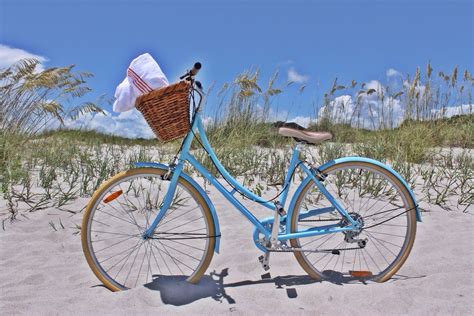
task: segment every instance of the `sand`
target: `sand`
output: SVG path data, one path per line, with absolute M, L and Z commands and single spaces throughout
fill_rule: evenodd
M 283 314 L 364 314 L 368 315 L 391 314 L 411 314 L 415 315 L 441 314 L 474 314 L 474 285 L 473 281 L 474 265 L 473 228 L 474 222 L 472 206 L 469 214 L 447 211 L 435 206 L 429 206 L 430 212 L 423 214 L 423 223 L 419 223 L 415 245 L 406 263 L 392 279 L 382 284 L 316 282 L 307 277 L 292 254 L 272 254 L 271 269 L 266 273 L 256 258 L 262 253 L 255 248 L 251 237 L 252 225 L 228 203 L 214 188 L 210 188 L 210 195 L 218 212 L 222 234 L 220 255 L 216 253 L 206 274 L 198 285 L 163 280 L 155 283 L 152 288 L 142 287 L 127 291 L 115 293 L 111 292 L 98 281 L 89 268 L 83 255 L 79 236 L 74 226 L 81 223 L 82 213 L 74 214 L 56 209 L 48 209 L 28 214 L 28 219 L 20 216 L 20 221 L 7 225 L 5 231 L 0 231 L 0 314 L 4 315 L 133 314 L 147 315 L 156 314 Z M 67 208 L 78 211 L 86 204 L 87 199 L 79 199 Z M 260 218 L 270 215 L 267 210 L 255 209 Z M 54 222 L 56 232 L 49 223 Z

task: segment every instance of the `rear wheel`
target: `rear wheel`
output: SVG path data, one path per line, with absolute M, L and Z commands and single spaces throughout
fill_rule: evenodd
M 416 214 L 414 202 L 407 190 L 397 178 L 383 168 L 367 162 L 346 162 L 335 164 L 323 172 L 328 175 L 322 183 L 331 194 L 349 213 L 354 220 L 362 223 L 362 230 L 358 232 L 341 232 L 290 240 L 291 246 L 311 250 L 339 250 L 333 252 L 295 252 L 295 256 L 302 267 L 314 279 L 326 279 L 345 282 L 362 278 L 379 282 L 384 282 L 397 272 L 406 260 L 412 248 L 416 233 Z M 337 224 L 342 227 L 349 224 L 337 211 L 301 218 L 300 214 L 309 211 L 333 206 L 317 188 L 311 180 L 303 189 L 297 198 L 291 219 L 291 231 L 295 232 L 315 227 Z
M 170 182 L 161 179 L 166 170 L 152 168 L 138 168 L 117 174 L 105 183 L 95 192 L 84 213 L 81 233 L 83 250 L 89 265 L 94 273 L 110 290 L 117 291 L 150 284 L 157 278 L 169 278 L 184 279 L 195 284 L 206 270 L 212 258 L 215 244 L 215 227 L 209 207 L 199 192 L 188 182 L 180 177 L 171 206 L 157 227 L 153 236 L 146 240 L 142 238 L 143 234 L 153 221 L 157 214 L 169 187 Z

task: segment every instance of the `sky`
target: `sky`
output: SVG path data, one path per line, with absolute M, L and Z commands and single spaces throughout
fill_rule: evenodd
M 202 0 L 196 1 L 94 0 L 0 0 L 0 69 L 23 57 L 30 56 L 40 59 L 44 67 L 75 65 L 77 70 L 93 72 L 95 77 L 88 82 L 93 91 L 87 98 L 93 100 L 103 93 L 112 98 L 116 87 L 123 79 L 130 60 L 148 51 L 158 62 L 171 83 L 197 60 L 204 66 L 198 76 L 204 87 L 215 86 L 215 92 L 225 82 L 230 82 L 240 73 L 248 69 L 259 69 L 265 84 L 275 71 L 279 71 L 279 85 L 284 86 L 288 80 L 296 82 L 276 99 L 272 105 L 274 111 L 284 112 L 288 118 L 314 116 L 314 103 L 321 102 L 322 94 L 330 88 L 335 77 L 345 84 L 353 79 L 360 82 L 385 81 L 394 73 L 413 74 L 417 66 L 424 67 L 430 61 L 435 69 L 450 72 L 456 64 L 462 69 L 474 70 L 474 0 L 441 1 L 437 0 L 359 1 L 355 0 L 309 1 L 218 1 Z M 207 112 L 211 112 L 216 108 L 217 98 L 214 93 L 209 98 Z M 110 124 L 121 118 L 114 113 L 111 122 L 99 124 Z M 297 93 L 303 83 L 307 87 L 303 93 Z M 103 104 L 106 110 L 111 113 L 111 105 Z M 122 116 L 130 121 L 130 113 Z

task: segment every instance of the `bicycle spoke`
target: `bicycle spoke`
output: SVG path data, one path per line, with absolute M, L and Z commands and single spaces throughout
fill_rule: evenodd
M 313 265 L 319 262 L 326 257 L 331 254 L 332 256 L 332 254 L 328 252 L 328 253 L 323 254 L 319 259 L 312 263 Z M 341 241 L 336 247 L 336 248 L 341 245 L 343 241 Z
M 113 206 L 113 203 L 116 201 L 114 200 L 108 203 L 107 202 L 107 206 L 109 206 L 113 209 L 118 212 L 123 213 L 135 224 L 138 229 L 140 229 L 140 227 L 136 221 L 137 220 L 133 217 L 132 217 L 133 213 L 132 212 L 128 212 L 127 211 L 123 206 L 122 204 L 117 201 L 117 203 L 121 206 L 122 210 L 119 210 Z M 130 214 L 131 213 L 132 213 L 132 215 Z
M 124 222 L 128 223 L 132 225 L 136 225 L 135 223 L 125 220 L 114 215 L 110 213 L 103 211 L 105 210 L 100 210 L 101 212 L 106 214 L 110 216 L 118 219 Z M 137 227 L 141 228 L 141 227 L 137 225 Z
M 111 245 L 104 248 L 98 249 L 100 250 L 95 250 L 96 253 L 100 252 L 106 249 L 109 249 L 123 243 L 124 242 L 130 240 L 132 238 L 134 238 L 134 236 L 131 236 L 125 239 L 115 243 Z
M 332 255 L 331 254 L 330 259 L 323 267 L 322 269 L 324 272 L 324 270 L 327 266 L 334 258 L 335 256 L 336 258 L 336 255 Z M 343 242 L 342 240 L 341 242 L 334 247 L 335 248 L 339 248 L 340 246 Z M 330 254 L 329 253 L 325 253 L 327 254 L 324 254 L 322 259 L 326 256 Z M 339 257 L 338 255 L 337 257 Z
M 202 215 L 201 217 L 191 220 L 188 222 L 174 227 L 167 230 L 173 230 L 177 228 L 181 227 L 190 223 L 196 222 L 197 221 L 202 218 L 204 217 Z
M 380 243 L 387 244 L 397 247 L 397 248 L 401 248 L 401 246 L 385 240 L 377 238 L 371 234 L 369 232 L 369 236 L 375 239 Z M 391 253 L 395 256 L 397 255 L 392 252 Z M 388 248 L 386 249 L 390 251 Z
M 93 222 L 101 224 L 107 227 L 111 227 L 111 226 L 107 224 L 97 220 L 96 220 Z
M 181 268 L 177 263 L 176 260 L 185 266 L 186 266 L 191 270 L 193 269 L 191 268 L 178 259 L 171 255 L 164 245 L 159 241 L 157 242 L 163 247 L 163 251 L 166 255 L 170 257 L 173 262 L 181 273 L 181 274 L 185 274 L 184 273 Z M 158 248 L 154 243 L 153 245 L 158 249 Z
M 129 238 L 127 237 L 121 236 L 123 237 L 116 237 L 104 238 L 96 240 L 91 240 L 91 243 L 95 243 L 111 240 L 116 240 L 122 238 Z M 139 236 L 138 234 L 134 236 L 132 235 L 130 236 L 134 237 L 138 237 Z
M 150 247 L 151 254 L 153 255 L 155 263 L 157 267 L 160 274 L 162 274 L 160 266 L 158 263 L 158 261 L 153 251 L 153 247 Z
M 139 270 L 137 274 L 136 282 L 135 283 L 135 287 L 137 286 L 140 275 L 143 265 L 144 264 L 147 252 L 147 246 L 149 243 L 150 242 L 145 242 L 145 247 L 144 245 L 145 252 L 143 256 L 142 262 L 141 262 Z
M 407 236 L 392 234 L 382 232 L 374 231 L 370 229 L 366 229 L 363 231 L 369 232 L 373 234 L 379 234 L 391 236 L 396 237 L 404 238 Z
M 302 245 L 300 246 L 303 247 L 316 241 L 320 240 L 324 238 L 328 238 L 328 236 L 327 235 L 323 235 L 319 237 L 318 236 L 315 240 L 314 238 L 313 240 Z
M 138 248 L 137 252 L 131 265 L 128 273 L 125 279 L 124 284 L 126 284 L 133 267 L 140 251 L 141 247 L 144 243 L 143 241 Z
M 361 251 L 362 256 L 366 265 L 368 271 L 372 271 L 371 270 L 367 261 L 365 257 L 365 252 L 367 251 Z M 362 268 L 361 269 L 362 271 Z
M 202 230 L 206 230 L 207 229 L 205 226 L 204 228 L 200 228 L 192 230 L 187 230 L 188 233 L 194 232 Z
M 130 252 L 132 253 L 137 246 L 138 248 L 138 246 L 141 241 L 139 239 L 135 245 L 123 251 L 113 255 L 99 262 L 101 264 L 102 264 L 107 261 L 124 253 L 129 251 L 130 249 L 134 249 Z M 114 267 L 110 267 L 109 269 L 113 268 Z M 121 260 L 118 261 L 121 262 Z M 106 272 L 108 272 L 107 270 Z
M 167 268 L 169 273 L 172 275 L 174 274 L 171 271 L 171 270 L 166 262 L 166 261 L 163 256 L 160 249 L 153 244 L 152 245 L 152 249 L 154 245 L 159 254 L 162 260 Z
M 379 248 L 377 245 L 377 243 L 373 242 L 375 243 L 372 243 L 380 254 L 381 254 L 383 258 L 387 264 L 391 264 L 390 263 L 387 259 L 383 253 Z
M 125 213 L 130 214 L 131 217 L 133 217 L 133 221 L 137 224 L 138 227 L 138 224 L 134 215 L 134 212 L 128 212 L 127 209 L 124 208 L 122 203 L 119 202 L 117 198 L 117 203 L 121 206 Z M 128 203 L 136 210 L 138 210 L 136 206 L 127 198 L 127 194 L 123 194 L 118 198 L 122 197 Z M 119 188 L 124 192 L 126 192 L 122 189 L 121 185 L 122 184 L 119 184 Z
M 122 254 L 126 252 L 128 252 L 128 250 L 132 249 L 132 251 L 130 252 L 117 262 L 106 270 L 106 272 L 107 272 L 113 269 L 114 267 L 127 258 L 128 258 L 136 251 L 143 241 L 139 240 L 138 240 L 136 244 L 130 248 L 120 253 L 114 255 L 100 262 L 101 264 L 106 261 L 107 261 L 112 258 Z M 117 277 L 118 273 L 122 270 L 119 270 L 119 271 L 115 277 Z M 124 265 L 126 263 L 125 261 Z
M 174 240 L 169 239 L 168 241 L 183 245 L 194 249 L 199 250 L 204 252 L 205 250 L 203 247 L 202 249 L 194 246 L 192 246 L 188 244 Z
M 188 211 L 187 212 L 173 218 L 172 219 L 162 223 L 160 223 L 160 226 L 163 226 L 169 223 L 169 222 L 173 222 L 172 221 L 185 215 L 198 208 L 196 207 Z
M 133 234 L 135 235 L 121 233 L 111 232 L 95 230 L 91 230 L 91 232 L 98 233 L 102 233 L 115 235 L 128 236 L 138 236 L 138 234 Z
M 378 265 L 377 263 L 372 256 L 369 251 L 366 251 L 367 254 L 370 258 L 374 264 L 377 268 L 380 273 L 382 270 Z

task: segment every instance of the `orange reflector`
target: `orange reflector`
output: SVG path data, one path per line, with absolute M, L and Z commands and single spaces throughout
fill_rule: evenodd
M 372 276 L 372 272 L 368 271 L 349 271 L 349 274 L 354 277 L 359 277 L 361 278 L 366 277 L 370 277 Z
M 113 193 L 112 193 L 103 200 L 104 203 L 108 203 L 114 200 L 120 196 L 123 192 L 124 191 L 120 190 L 118 191 L 117 191 Z

